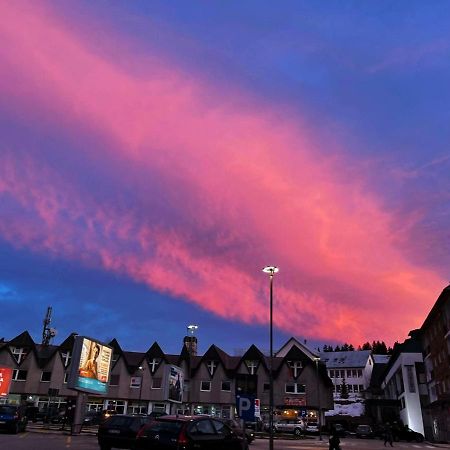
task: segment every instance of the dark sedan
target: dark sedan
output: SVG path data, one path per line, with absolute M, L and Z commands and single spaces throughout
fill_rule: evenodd
M 18 405 L 8 404 L 0 405 L 0 429 L 4 429 L 15 434 L 21 431 L 25 431 L 27 424 L 26 407 Z
M 111 416 L 99 425 L 98 434 L 98 440 L 101 450 L 111 450 L 111 448 L 122 448 L 129 449 L 134 448 L 136 441 L 136 437 L 138 432 L 141 428 L 149 419 L 147 416 L 121 415 L 114 415 Z
M 240 434 L 235 433 L 230 427 L 225 424 L 223 420 L 202 416 L 168 416 L 170 415 L 157 418 L 145 425 L 138 434 L 136 442 L 136 449 L 167 450 L 248 450 L 248 445 L 247 440 Z

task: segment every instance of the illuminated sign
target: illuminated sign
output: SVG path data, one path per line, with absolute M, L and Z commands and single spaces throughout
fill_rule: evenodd
M 8 396 L 11 385 L 13 369 L 12 368 L 0 367 L 0 398 L 6 397 Z
M 170 366 L 166 366 L 165 379 L 165 399 L 177 403 L 182 403 L 183 399 L 184 379 L 184 374 L 181 368 L 173 365 L 168 365 Z
M 69 388 L 96 394 L 106 394 L 107 392 L 112 356 L 112 348 L 96 340 L 89 338 L 80 336 L 76 336 L 74 345 L 73 356 L 68 384 Z

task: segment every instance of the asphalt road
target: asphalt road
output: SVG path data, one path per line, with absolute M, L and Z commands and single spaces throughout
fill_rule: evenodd
M 0 434 L 0 449 L 15 450 L 66 450 L 70 449 L 79 450 L 99 450 L 96 435 L 83 434 L 75 436 L 66 435 L 61 433 L 37 432 L 27 432 L 16 435 L 5 434 L 5 433 Z M 276 439 L 274 442 L 274 450 L 310 450 L 315 448 L 320 449 L 328 449 L 328 442 L 326 436 L 322 442 L 316 439 L 300 440 L 288 440 Z M 342 450 L 365 450 L 386 449 L 383 445 L 383 441 L 348 438 L 341 440 L 341 446 Z M 427 443 L 416 443 L 398 442 L 394 444 L 394 449 L 437 449 L 437 446 Z M 268 439 L 256 439 L 250 447 L 250 450 L 266 450 L 270 447 Z M 440 448 L 450 448 L 450 446 L 440 446 Z

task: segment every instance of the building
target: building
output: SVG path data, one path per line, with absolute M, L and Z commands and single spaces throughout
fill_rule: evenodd
M 131 352 L 122 349 L 116 338 L 109 343 L 113 350 L 107 395 L 91 395 L 83 394 L 86 410 L 113 409 L 120 413 L 149 413 L 153 411 L 171 413 L 201 413 L 227 418 L 236 416 L 236 395 L 248 396 L 260 399 L 262 419 L 267 418 L 269 403 L 269 358 L 253 345 L 241 356 L 231 356 L 213 344 L 203 355 L 197 355 L 197 342 L 190 336 L 184 343 L 179 354 L 165 354 L 156 341 L 144 352 Z M 0 366 L 13 368 L 13 379 L 8 401 L 38 406 L 42 411 L 48 407 L 63 408 L 68 400 L 76 398 L 77 392 L 67 387 L 76 333 L 72 334 L 59 345 L 48 345 L 36 344 L 27 331 L 10 340 L 0 344 Z M 332 406 L 332 384 L 327 374 L 325 366 L 317 361 L 318 356 L 294 339 L 290 339 L 274 357 L 273 371 L 274 385 L 274 404 L 279 414 L 287 413 L 315 420 Z M 181 369 L 184 375 L 183 399 L 179 403 L 168 399 L 166 369 L 174 366 Z
M 425 431 L 427 438 L 437 441 L 450 441 L 450 286 L 447 286 L 442 292 L 425 320 L 420 330 L 421 336 L 425 367 L 426 379 L 429 397 L 429 402 L 424 411 L 429 426 Z
M 422 408 L 428 401 L 422 352 L 420 337 L 418 330 L 414 330 L 409 333 L 410 338 L 403 343 L 394 345 L 393 353 L 385 369 L 382 379 L 381 387 L 383 391 L 383 398 L 387 400 L 398 401 L 398 418 L 402 425 L 407 426 L 413 430 L 424 435 L 424 423 L 422 413 Z M 395 416 L 390 419 L 397 419 Z

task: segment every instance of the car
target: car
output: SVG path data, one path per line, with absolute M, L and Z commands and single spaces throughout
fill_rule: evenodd
M 397 429 L 393 429 L 393 437 L 395 441 L 404 440 L 408 442 L 415 441 L 419 443 L 424 441 L 424 436 L 420 433 L 413 430 L 406 426 L 405 427 L 401 427 Z
M 299 436 L 306 431 L 306 427 L 304 422 L 300 419 L 280 419 L 274 426 L 276 432 L 293 433 L 294 435 Z
M 135 449 L 140 450 L 150 449 L 156 450 L 248 450 L 248 445 L 247 440 L 242 434 L 238 434 L 231 429 L 223 420 L 212 417 L 204 416 L 181 416 L 168 415 L 156 418 L 146 424 L 139 432 L 137 436 Z
M 117 414 L 109 417 L 99 425 L 97 436 L 99 446 L 101 450 L 109 450 L 112 448 L 123 448 L 127 449 L 134 448 L 137 434 L 144 424 L 145 425 L 149 419 L 147 416 L 137 415 L 131 415 Z
M 26 407 L 24 406 L 12 404 L 2 404 L 0 407 L 0 428 L 6 430 L 15 434 L 26 431 L 27 423 Z
M 307 434 L 318 434 L 319 432 L 319 430 L 318 423 L 313 421 L 308 421 L 307 425 L 305 430 Z
M 255 438 L 254 430 L 246 428 L 242 428 L 241 423 L 234 419 L 222 419 L 225 423 L 225 424 L 229 426 L 236 434 L 240 434 L 246 438 L 248 444 L 251 444 Z
M 356 437 L 359 438 L 374 438 L 375 434 L 372 429 L 370 425 L 361 424 L 356 427 Z
M 83 420 L 83 426 L 90 426 L 99 425 L 102 420 L 102 413 L 103 412 L 99 411 L 92 410 L 87 412 L 86 413 Z

